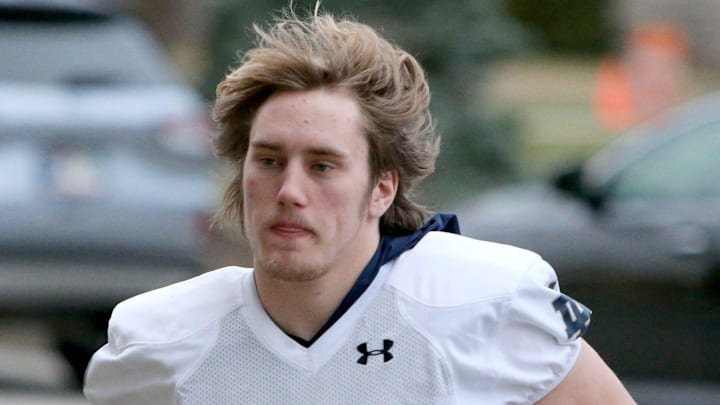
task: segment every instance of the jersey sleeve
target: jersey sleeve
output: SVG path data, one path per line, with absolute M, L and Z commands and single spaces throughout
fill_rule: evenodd
M 218 320 L 234 308 L 240 307 L 241 301 L 236 292 L 243 279 L 250 274 L 247 269 L 229 267 L 212 271 L 192 279 L 138 295 L 118 304 L 113 311 L 108 328 L 108 342 L 94 354 L 88 366 L 85 377 L 84 392 L 92 404 L 120 404 L 125 405 L 146 404 L 161 405 L 178 403 L 176 388 L 187 374 L 203 360 L 203 356 L 214 346 L 218 333 Z
M 176 387 L 187 373 L 200 361 L 206 348 L 208 339 L 212 340 L 218 332 L 212 323 L 205 328 L 174 336 L 170 339 L 158 339 L 148 331 L 146 308 L 127 308 L 120 304 L 115 310 L 109 322 L 108 335 L 108 342 L 94 354 L 88 366 L 85 377 L 84 392 L 87 399 L 94 405 L 130 405 L 151 404 L 155 405 L 176 404 Z M 162 329 L 163 322 L 159 321 L 157 329 Z
M 515 385 L 528 388 L 525 400 L 530 403 L 538 401 L 558 385 L 565 377 L 577 360 L 581 344 L 580 338 L 589 325 L 591 312 L 588 308 L 560 292 L 555 272 L 545 261 L 537 260 L 520 278 L 516 289 L 507 305 L 505 313 L 501 318 L 496 332 L 495 341 L 499 349 L 495 350 L 498 378 L 510 386 Z
M 173 396 L 166 369 L 161 362 L 153 359 L 154 353 L 142 345 L 121 346 L 122 337 L 117 336 L 123 334 L 122 325 L 113 324 L 112 318 L 108 334 L 108 343 L 95 353 L 88 366 L 85 377 L 84 394 L 91 403 L 96 405 L 107 404 L 171 404 Z

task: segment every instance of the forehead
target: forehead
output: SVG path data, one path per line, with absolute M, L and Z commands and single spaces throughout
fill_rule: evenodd
M 274 94 L 260 107 L 253 121 L 250 133 L 250 145 L 269 142 L 278 144 L 284 148 L 303 147 L 338 148 L 348 152 L 358 149 L 367 150 L 367 142 L 363 133 L 363 117 L 359 104 L 354 96 L 348 90 L 322 88 L 313 90 L 295 91 L 285 91 Z

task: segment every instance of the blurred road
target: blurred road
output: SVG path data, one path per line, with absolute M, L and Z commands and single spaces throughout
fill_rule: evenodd
M 69 366 L 61 356 L 52 349 L 52 342 L 49 330 L 40 323 L 28 321 L 18 321 L 10 322 L 3 319 L 0 325 L 0 405 L 88 405 L 78 390 L 69 388 L 71 377 L 71 371 Z
M 0 404 L 3 405 L 90 405 L 79 393 L 40 394 L 7 393 L 0 390 Z

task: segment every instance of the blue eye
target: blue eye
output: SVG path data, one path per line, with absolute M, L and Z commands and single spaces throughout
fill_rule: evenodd
M 278 164 L 277 160 L 270 158 L 262 158 L 258 159 L 259 163 L 264 166 L 275 166 Z
M 330 165 L 325 163 L 317 163 L 312 166 L 314 170 L 318 171 L 319 172 L 327 172 L 333 169 L 333 166 Z

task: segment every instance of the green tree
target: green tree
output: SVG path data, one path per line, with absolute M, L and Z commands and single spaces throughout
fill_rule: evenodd
M 586 53 L 597 54 L 610 50 L 612 44 L 614 30 L 611 13 L 614 0 L 547 0 L 543 1 L 529 0 L 506 0 L 508 12 L 538 34 L 545 48 L 561 53 L 580 54 Z

